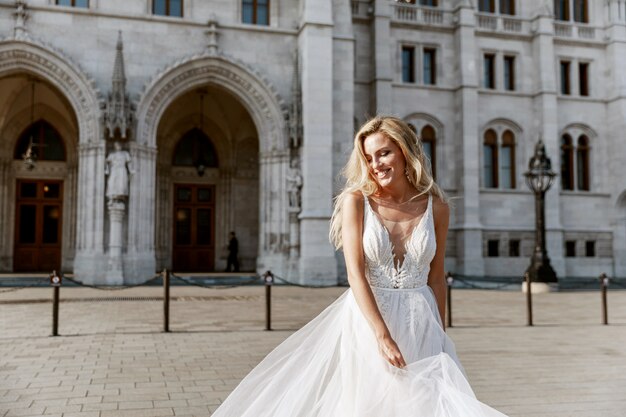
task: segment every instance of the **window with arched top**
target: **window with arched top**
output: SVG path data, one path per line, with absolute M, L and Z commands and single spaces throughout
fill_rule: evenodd
M 490 129 L 484 133 L 483 150 L 483 172 L 484 188 L 498 188 L 498 174 L 497 170 L 498 164 L 498 154 L 497 135 L 495 131 Z
M 33 146 L 33 151 L 39 161 L 66 161 L 66 155 L 64 142 L 57 130 L 45 120 L 39 120 L 28 127 L 20 136 L 16 144 L 14 155 L 14 159 L 22 159 L 32 140 Z
M 502 136 L 500 155 L 500 173 L 499 177 L 500 181 L 500 187 L 507 189 L 514 189 L 516 184 L 515 183 L 515 136 L 511 130 L 506 130 Z
M 561 138 L 561 188 L 564 190 L 574 190 L 574 149 L 571 136 L 568 134 L 564 134 Z
M 587 136 L 581 135 L 578 139 L 576 154 L 577 182 L 577 186 L 578 190 L 588 191 L 590 190 L 589 177 L 589 141 Z
M 433 127 L 429 125 L 427 125 L 422 128 L 420 138 L 422 142 L 422 146 L 424 151 L 430 162 L 431 166 L 431 171 L 434 179 L 436 179 L 436 133 Z
M 218 167 L 218 160 L 216 151 L 212 142 L 206 134 L 198 128 L 194 128 L 183 135 L 176 146 L 172 162 L 174 166 L 192 166 L 197 167 L 201 165 L 207 168 L 214 167 Z

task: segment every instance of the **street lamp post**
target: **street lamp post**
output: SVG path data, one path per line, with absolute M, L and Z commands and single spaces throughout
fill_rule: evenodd
M 535 194 L 536 229 L 535 248 L 531 258 L 531 262 L 526 272 L 529 276 L 531 282 L 552 283 L 557 283 L 557 276 L 550 264 L 550 260 L 547 254 L 545 234 L 545 194 L 552 184 L 557 174 L 552 171 L 550 158 L 546 157 L 544 142 L 540 139 L 535 147 L 535 152 L 529 162 L 529 170 L 524 174 L 528 186 Z M 530 292 L 530 287 L 526 289 Z

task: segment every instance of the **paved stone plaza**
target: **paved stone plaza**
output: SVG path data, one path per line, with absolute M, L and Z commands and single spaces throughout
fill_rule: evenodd
M 80 288 L 61 289 L 60 337 L 51 338 L 51 289 L 40 288 L 0 293 L 0 417 L 42 415 L 95 417 L 140 416 L 209 416 L 243 376 L 275 346 L 313 317 L 346 289 L 340 288 L 322 289 L 274 288 L 273 332 L 265 332 L 264 289 L 256 286 L 221 290 L 190 287 L 172 287 L 171 334 L 162 334 L 162 288 L 144 287 L 119 291 L 108 291 Z M 450 330 L 473 387 L 480 399 L 512 417 L 626 417 L 626 291 L 609 292 L 609 326 L 601 326 L 600 294 L 596 292 L 573 292 L 535 295 L 535 328 L 525 327 L 525 298 L 520 292 L 456 290 L 453 295 L 453 314 L 455 327 Z

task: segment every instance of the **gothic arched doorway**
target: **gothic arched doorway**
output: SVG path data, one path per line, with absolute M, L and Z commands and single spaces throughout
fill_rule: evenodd
M 0 233 L 9 238 L 0 243 L 0 270 L 20 272 L 50 272 L 54 270 L 71 270 L 75 254 L 76 234 L 76 195 L 77 161 L 76 143 L 78 138 L 78 121 L 68 98 L 47 80 L 25 72 L 0 78 L 0 127 L 0 155 L 0 187 L 7 198 L 0 199 Z
M 62 234 L 63 192 L 63 181 L 44 178 L 23 178 L 16 180 L 15 220 L 15 230 L 13 260 L 13 270 L 17 272 L 26 271 L 32 272 L 37 271 L 48 272 L 61 269 Z M 35 154 L 38 161 L 51 161 L 62 162 L 66 160 L 64 143 L 59 133 L 46 120 L 39 120 L 31 125 L 22 134 L 15 145 L 14 159 L 19 161 L 30 152 Z
M 231 231 L 235 231 L 240 243 L 239 259 L 243 270 L 255 270 L 258 251 L 259 218 L 258 214 L 259 194 L 258 137 L 253 121 L 241 103 L 231 94 L 217 86 L 206 85 L 183 93 L 168 106 L 160 120 L 157 136 L 158 156 L 157 201 L 157 259 L 159 265 L 170 266 L 176 271 L 199 272 L 223 270 L 226 264 L 228 236 Z

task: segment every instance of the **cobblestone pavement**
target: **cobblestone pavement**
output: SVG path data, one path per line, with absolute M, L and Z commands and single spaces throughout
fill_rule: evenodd
M 42 288 L 0 293 L 0 417 L 49 415 L 94 417 L 141 416 L 208 416 L 236 385 L 240 379 L 274 347 L 313 317 L 345 290 L 341 288 L 307 289 L 273 287 L 273 332 L 265 332 L 264 287 L 254 287 L 214 290 L 191 287 L 172 287 L 171 334 L 161 333 L 163 319 L 162 288 L 144 287 L 115 292 L 81 288 L 62 288 L 61 295 L 59 337 L 51 337 L 51 289 Z M 609 326 L 601 325 L 600 294 L 596 292 L 576 292 L 537 294 L 534 299 L 536 327 L 525 327 L 525 298 L 520 292 L 455 290 L 453 297 L 454 326 L 450 331 L 477 397 L 512 417 L 626 417 L 626 291 L 609 292 Z

